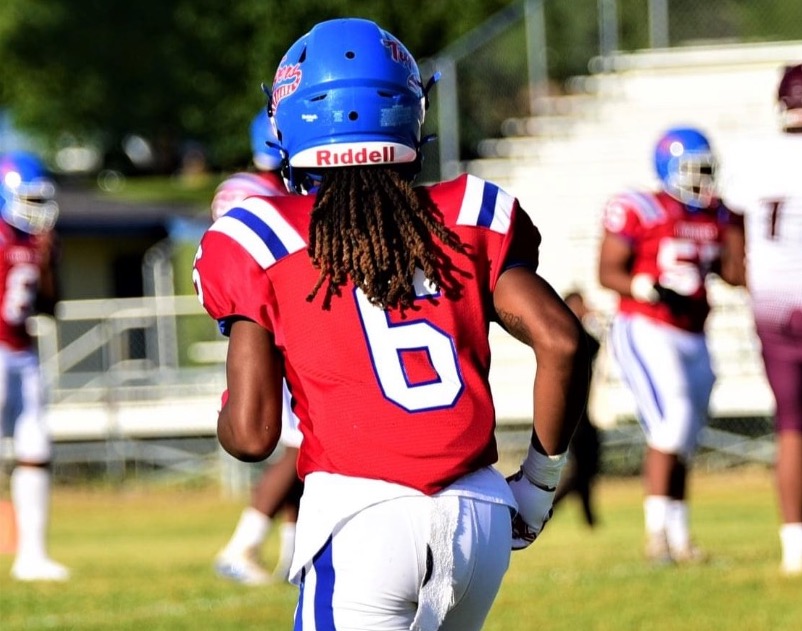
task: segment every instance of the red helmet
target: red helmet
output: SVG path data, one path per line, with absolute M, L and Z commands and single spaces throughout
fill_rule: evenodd
M 781 109 L 782 123 L 784 129 L 798 129 L 802 128 L 802 64 L 798 64 L 791 66 L 787 66 L 778 87 L 777 98 Z

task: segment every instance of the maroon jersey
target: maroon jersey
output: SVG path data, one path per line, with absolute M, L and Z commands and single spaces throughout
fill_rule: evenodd
M 26 328 L 26 319 L 34 313 L 39 286 L 42 253 L 36 237 L 15 230 L 3 221 L 0 221 L 0 343 L 14 350 L 24 350 L 30 348 L 32 342 Z
M 249 198 L 216 222 L 203 237 L 195 260 L 194 279 L 200 300 L 211 316 L 225 324 L 234 318 L 248 318 L 272 331 L 285 359 L 285 370 L 303 433 L 298 466 L 301 478 L 314 470 L 395 482 L 433 494 L 467 473 L 497 461 L 494 408 L 488 378 L 490 363 L 488 332 L 493 313 L 491 292 L 506 263 L 537 267 L 538 234 L 513 197 L 491 184 L 473 176 L 462 176 L 453 181 L 424 188 L 426 193 L 442 214 L 444 223 L 456 232 L 467 247 L 464 255 L 447 250 L 462 279 L 462 295 L 454 300 L 442 295 L 419 273 L 414 282 L 419 299 L 403 316 L 395 309 L 383 310 L 370 304 L 362 292 L 347 284 L 328 310 L 321 309 L 322 295 L 310 303 L 306 298 L 319 276 L 306 251 L 312 197 Z M 525 261 L 506 261 L 512 235 L 523 230 L 533 246 Z
M 708 209 L 690 209 L 664 192 L 653 193 L 629 191 L 610 199 L 605 208 L 603 221 L 605 230 L 629 242 L 633 251 L 632 274 L 645 273 L 655 278 L 660 285 L 675 292 L 686 299 L 682 310 L 672 309 L 665 303 L 648 304 L 623 295 L 620 299 L 619 311 L 623 313 L 638 313 L 681 329 L 693 332 L 702 332 L 710 309 L 705 284 L 706 276 L 720 264 L 721 247 L 725 230 L 738 220 L 722 203 L 716 202 Z

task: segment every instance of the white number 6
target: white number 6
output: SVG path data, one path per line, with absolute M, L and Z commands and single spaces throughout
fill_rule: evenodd
M 354 293 L 376 376 L 386 398 L 408 411 L 413 412 L 449 407 L 457 401 L 464 389 L 464 384 L 459 369 L 456 349 L 451 337 L 431 324 L 422 320 L 391 323 L 385 310 L 371 304 L 359 289 Z M 410 384 L 405 374 L 402 351 L 421 351 L 427 353 L 432 366 L 438 378 L 426 383 Z

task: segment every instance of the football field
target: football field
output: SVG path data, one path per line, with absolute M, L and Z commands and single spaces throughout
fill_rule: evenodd
M 708 473 L 695 472 L 691 485 L 694 501 L 691 517 L 697 542 L 712 555 L 709 563 L 696 567 L 654 568 L 645 564 L 641 554 L 642 521 L 640 480 L 633 478 L 602 478 L 597 488 L 596 501 L 600 524 L 592 531 L 583 524 L 577 502 L 568 497 L 533 548 L 513 554 L 511 567 L 485 628 L 489 631 L 561 630 L 774 631 L 802 629 L 802 578 L 790 579 L 779 576 L 778 520 L 771 470 L 759 467 Z M 0 627 L 3 631 L 70 630 L 158 631 L 235 630 L 290 630 L 297 589 L 285 584 L 248 588 L 218 580 L 211 570 L 212 557 L 230 534 L 243 503 L 223 498 L 216 487 L 140 483 L 121 487 L 55 487 L 51 544 L 53 557 L 71 567 L 74 578 L 66 584 L 19 584 L 7 577 L 12 557 L 0 555 Z M 277 539 L 275 529 L 264 551 L 268 564 L 273 562 Z

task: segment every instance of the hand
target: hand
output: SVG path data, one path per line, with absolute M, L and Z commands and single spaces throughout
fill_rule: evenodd
M 678 293 L 673 290 L 656 283 L 654 287 L 659 296 L 659 301 L 667 305 L 672 313 L 676 315 L 686 314 L 692 306 L 693 302 L 689 297 Z
M 639 302 L 651 304 L 655 304 L 660 300 L 660 296 L 656 288 L 657 284 L 655 278 L 648 274 L 640 273 L 633 276 L 630 285 L 630 295 Z
M 553 502 L 556 488 L 541 487 L 529 481 L 522 468 L 515 474 L 506 478 L 518 505 L 518 511 L 512 518 L 512 550 L 521 550 L 532 544 L 542 531 L 553 514 Z

